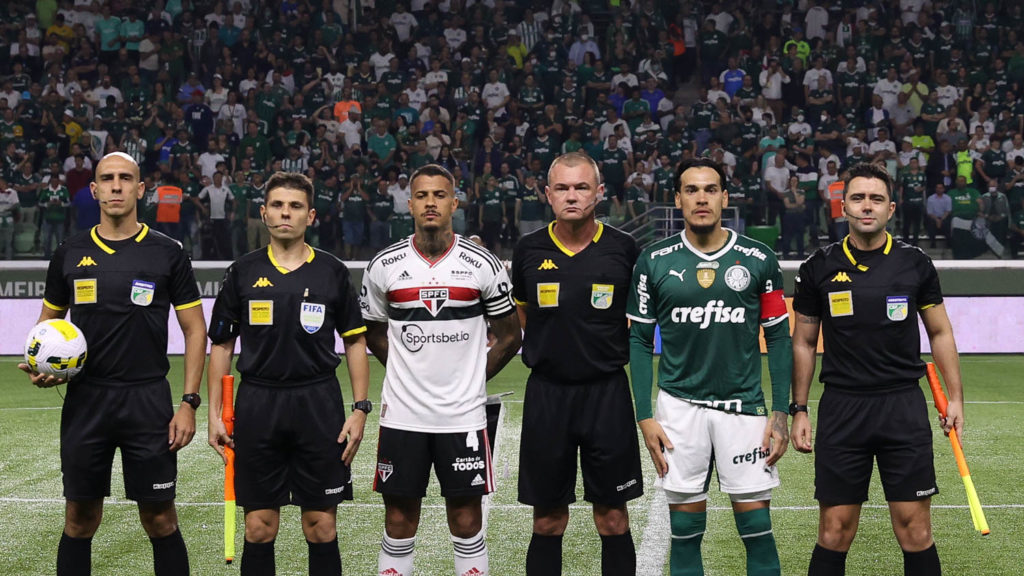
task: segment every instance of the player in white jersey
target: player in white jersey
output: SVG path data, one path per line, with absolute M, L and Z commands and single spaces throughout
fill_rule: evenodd
M 455 552 L 455 574 L 487 575 L 488 559 L 482 529 L 481 497 L 495 489 L 485 415 L 486 381 L 502 369 L 521 345 L 520 323 L 510 296 L 511 285 L 507 272 L 493 253 L 452 232 L 452 215 L 458 206 L 452 174 L 439 165 L 426 165 L 412 174 L 409 207 L 415 221 L 415 234 L 382 251 L 369 264 L 364 275 L 361 302 L 370 350 L 387 367 L 381 401 L 380 431 L 374 489 L 382 494 L 385 506 L 385 529 L 378 564 L 379 575 L 411 576 L 416 530 L 432 464 L 446 501 L 448 521 Z M 486 346 L 488 321 L 496 340 L 491 347 Z

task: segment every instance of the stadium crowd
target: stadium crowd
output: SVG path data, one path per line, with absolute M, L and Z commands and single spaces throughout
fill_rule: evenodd
M 230 260 L 269 241 L 259 215 L 267 175 L 277 170 L 305 173 L 315 181 L 317 218 L 310 241 L 349 259 L 364 259 L 411 229 L 408 174 L 432 161 L 454 172 L 461 205 L 455 216 L 456 232 L 480 234 L 487 246 L 507 256 L 516 238 L 549 220 L 543 192 L 548 166 L 558 154 L 581 149 L 599 161 L 608 192 L 597 213 L 615 224 L 639 218 L 652 203 L 673 202 L 675 166 L 688 157 L 707 155 L 727 165 L 740 226 L 781 224 L 780 254 L 801 257 L 823 238 L 845 234 L 837 186 L 844 171 L 861 162 L 882 163 L 898 183 L 898 234 L 916 244 L 923 229 L 957 258 L 1018 257 L 1024 236 L 1024 40 L 1017 38 L 1024 20 L 1021 3 L 909 0 L 843 2 L 824 0 L 772 3 L 567 0 L 316 1 L 308 0 L 158 0 L 143 7 L 119 0 L 44 0 L 0 5 L 0 249 L 4 258 L 48 256 L 65 234 L 94 226 L 99 208 L 86 189 L 96 160 L 121 149 L 140 162 L 147 185 L 144 220 L 183 242 L 195 258 Z

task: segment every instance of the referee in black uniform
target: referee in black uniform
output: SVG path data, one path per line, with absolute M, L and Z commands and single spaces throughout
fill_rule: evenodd
M 303 242 L 306 230 L 315 219 L 312 182 L 304 175 L 277 172 L 268 181 L 261 216 L 270 233 L 270 245 L 241 257 L 228 268 L 212 313 L 209 335 L 213 343 L 208 374 L 209 410 L 209 443 L 222 455 L 226 443 L 236 450 L 236 498 L 245 511 L 245 537 L 240 570 L 244 576 L 274 575 L 274 541 L 279 529 L 280 507 L 290 503 L 301 507 L 302 528 L 308 544 L 310 576 L 337 576 L 342 573 L 336 528 L 337 504 L 352 497 L 349 467 L 361 442 L 366 416 L 373 408 L 367 399 L 369 372 L 364 335 L 366 331 L 347 267 L 330 253 L 312 248 Z M 221 377 L 229 373 L 235 341 L 240 336 L 242 344 L 237 366 L 242 381 L 236 400 L 236 424 L 234 438 L 228 438 L 221 420 Z M 354 403 L 352 417 L 346 418 L 336 370 L 340 360 L 335 350 L 335 331 L 343 338 Z
M 894 240 L 885 229 L 894 212 L 893 185 L 887 171 L 874 165 L 862 164 L 851 169 L 845 183 L 843 208 L 851 223 L 849 236 L 816 252 L 800 267 L 793 304 L 795 310 L 792 443 L 797 450 L 810 453 L 812 446 L 807 404 L 814 369 L 819 326 L 825 340 L 820 380 L 825 386 L 819 407 L 815 465 L 815 494 L 820 510 L 818 538 L 810 561 L 809 575 L 844 575 L 846 555 L 856 534 L 862 504 L 867 500 L 872 466 L 876 459 L 897 540 L 903 551 L 905 575 L 938 575 L 941 565 L 931 533 L 930 498 L 937 493 L 928 410 L 919 382 L 926 370 L 920 356 L 919 315 L 925 326 L 934 358 L 943 375 L 949 391 L 949 408 L 942 426 L 945 432 L 963 430 L 963 397 L 958 356 L 951 325 L 945 310 L 937 273 L 929 257 L 915 247 Z
M 70 309 L 71 319 L 84 332 L 90 350 L 85 368 L 68 386 L 61 417 L 61 464 L 66 502 L 64 531 L 57 551 L 57 576 L 87 575 L 91 573 L 91 541 L 101 522 L 104 497 L 110 494 L 111 470 L 115 448 L 121 450 L 126 497 L 138 503 L 141 522 L 152 543 L 156 576 L 189 574 L 188 556 L 174 505 L 177 471 L 176 453 L 193 439 L 205 353 L 205 324 L 191 263 L 179 243 L 137 221 L 137 202 L 145 195 L 138 164 L 128 155 L 117 152 L 100 159 L 90 191 L 100 206 L 100 223 L 89 231 L 70 237 L 56 251 L 49 266 L 40 321 L 63 317 Z M 185 337 L 185 394 L 175 414 L 167 377 L 168 312 L 172 305 Z M 53 377 L 35 374 L 22 364 L 36 386 L 49 387 L 63 382 Z
M 638 439 L 628 380 L 623 367 L 628 361 L 628 328 L 625 312 L 627 292 L 639 250 L 631 236 L 594 220 L 594 209 L 604 193 L 597 164 L 584 153 L 570 153 L 555 159 L 549 170 L 546 196 L 557 219 L 546 227 L 522 237 L 515 249 L 512 265 L 513 290 L 524 329 L 523 361 L 531 370 L 525 397 L 520 456 L 519 501 L 534 507 L 533 534 L 526 558 L 526 573 L 531 576 L 561 574 L 562 538 L 568 522 L 569 506 L 575 499 L 577 452 L 582 466 L 585 500 L 592 503 L 595 523 L 602 540 L 602 575 L 622 576 L 635 574 L 635 550 L 629 527 L 627 502 L 643 495 L 643 486 Z

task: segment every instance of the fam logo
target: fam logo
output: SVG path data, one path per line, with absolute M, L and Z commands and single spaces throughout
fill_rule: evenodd
M 420 289 L 419 298 L 432 316 L 436 317 L 438 313 L 447 301 L 449 297 L 449 292 L 448 288 L 427 288 Z

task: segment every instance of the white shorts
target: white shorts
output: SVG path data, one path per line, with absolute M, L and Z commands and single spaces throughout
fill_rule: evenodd
M 763 464 L 769 452 L 760 448 L 768 421 L 767 417 L 721 411 L 683 400 L 659 391 L 655 419 L 663 428 L 674 448 L 665 452 L 669 468 L 662 485 L 666 491 L 690 495 L 706 493 L 710 483 L 712 468 L 716 469 L 722 492 L 730 494 L 748 494 L 766 491 L 780 484 L 777 467 Z

